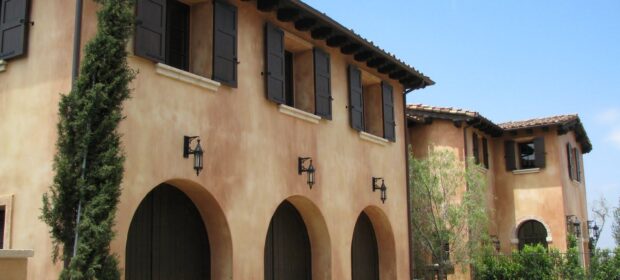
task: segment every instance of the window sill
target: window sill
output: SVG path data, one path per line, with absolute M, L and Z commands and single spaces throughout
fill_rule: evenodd
M 0 60 L 0 72 L 2 72 L 6 71 L 7 62 L 3 60 Z
M 220 83 L 204 77 L 182 70 L 178 69 L 162 63 L 156 63 L 156 73 L 163 76 L 203 88 L 207 89 L 213 92 L 216 92 L 220 86 Z
M 28 249 L 24 250 L 6 249 L 0 249 L 0 259 L 5 258 L 13 259 L 18 258 L 26 258 L 33 257 L 34 255 L 34 250 L 30 250 Z
M 386 139 L 360 130 L 359 135 L 360 138 L 369 142 L 377 144 L 381 146 L 385 146 L 390 142 Z
M 511 172 L 515 175 L 525 174 L 538 173 L 540 172 L 540 168 L 530 168 L 528 169 L 524 169 L 514 170 Z
M 307 122 L 315 124 L 318 124 L 321 119 L 321 117 L 304 111 L 299 109 L 282 104 L 280 104 L 279 107 L 279 112 L 284 113 L 282 114 L 288 115 Z

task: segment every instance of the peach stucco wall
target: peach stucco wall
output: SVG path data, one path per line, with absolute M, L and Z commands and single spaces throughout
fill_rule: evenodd
M 475 170 L 482 173 L 486 178 L 487 190 L 487 199 L 490 221 L 490 234 L 494 235 L 496 231 L 496 227 L 494 221 L 494 201 L 495 197 L 494 180 L 494 174 L 492 170 L 494 164 L 493 157 L 494 152 L 491 137 L 472 127 L 464 124 L 459 127 L 455 126 L 453 121 L 436 119 L 430 124 L 416 124 L 408 128 L 409 138 L 409 143 L 412 148 L 413 156 L 419 158 L 427 156 L 430 147 L 434 146 L 441 149 L 448 149 L 453 150 L 461 162 L 466 158 L 473 157 L 473 147 L 472 134 L 477 133 L 479 137 L 486 137 L 489 141 L 489 170 L 481 166 L 476 168 Z M 447 277 L 451 280 L 470 279 L 470 274 L 468 269 L 464 269 L 459 265 L 455 265 L 455 273 Z M 480 161 L 482 166 L 482 142 L 479 140 Z M 461 192 L 465 191 L 466 186 L 463 186 Z
M 310 38 L 307 33 L 297 32 L 291 24 L 279 24 L 271 14 L 257 12 L 254 2 L 230 1 L 239 8 L 238 67 L 238 88 L 223 85 L 212 91 L 159 75 L 153 62 L 134 56 L 129 57 L 130 66 L 140 73 L 132 84 L 132 97 L 124 106 L 125 119 L 120 128 L 126 158 L 125 171 L 115 230 L 117 234 L 110 248 L 118 255 L 123 268 L 127 234 L 132 215 L 145 195 L 159 184 L 167 182 L 185 191 L 195 203 L 205 220 L 212 248 L 212 279 L 262 279 L 264 244 L 271 216 L 282 201 L 289 199 L 300 211 L 308 227 L 313 253 L 313 279 L 350 279 L 352 233 L 358 216 L 363 210 L 369 215 L 376 230 L 380 251 L 381 279 L 409 279 L 409 264 L 405 172 L 402 86 L 358 62 L 359 67 L 390 82 L 394 86 L 396 142 L 384 146 L 364 140 L 349 125 L 347 74 L 347 64 L 354 62 L 351 57 Z M 42 195 L 53 182 L 52 160 L 55 151 L 58 93 L 69 92 L 74 1 L 62 0 L 63 6 L 54 1 L 32 1 L 31 17 L 36 24 L 31 28 L 28 55 L 8 62 L 7 71 L 0 73 L 0 134 L 6 136 L 0 138 L 0 195 L 13 194 L 12 248 L 34 249 L 36 256 L 28 260 L 28 279 L 38 279 L 57 274 L 61 268 L 51 262 L 51 243 L 46 225 L 39 220 Z M 265 98 L 263 76 L 263 26 L 267 20 L 331 53 L 333 120 L 314 124 L 280 113 L 277 106 Z M 205 162 L 203 171 L 196 177 L 191 160 L 181 157 L 183 135 L 201 135 Z M 304 177 L 297 174 L 297 156 L 311 156 L 317 170 L 315 186 L 309 190 Z M 96 5 L 85 0 L 83 43 L 94 34 Z M 372 176 L 383 177 L 388 188 L 388 200 L 382 205 L 378 192 L 371 191 Z

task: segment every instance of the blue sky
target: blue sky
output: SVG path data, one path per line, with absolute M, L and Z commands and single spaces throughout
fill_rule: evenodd
M 620 164 L 615 160 L 620 159 L 620 0 L 573 1 L 561 0 L 509 0 L 501 1 L 485 0 L 385 0 L 381 1 L 347 0 L 305 0 L 309 4 L 399 57 L 432 78 L 437 84 L 409 95 L 408 102 L 464 108 L 480 112 L 497 123 L 507 121 L 561 114 L 578 113 L 595 148 L 584 159 L 589 208 L 593 201 L 605 196 L 610 206 L 616 207 L 620 198 Z M 609 218 L 599 243 L 600 247 L 614 247 L 611 235 L 611 218 Z

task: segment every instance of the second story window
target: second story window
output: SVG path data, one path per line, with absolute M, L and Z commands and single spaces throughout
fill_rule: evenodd
M 480 160 L 479 143 L 479 138 L 477 134 L 473 132 L 472 137 L 472 146 L 474 161 L 476 164 L 480 164 Z
M 544 137 L 538 137 L 531 140 L 515 142 L 511 140 L 505 141 L 504 145 L 506 165 L 506 169 L 509 171 L 521 169 L 544 168 L 546 163 L 545 157 L 546 157 L 544 141 Z
M 526 142 L 518 143 L 519 163 L 519 168 L 522 169 L 534 168 L 536 167 L 535 154 L 535 146 L 533 141 L 528 141 L 530 142 Z
M 394 112 L 393 89 L 390 84 L 373 75 L 361 70 L 355 66 L 350 65 L 348 70 L 349 72 L 349 106 L 351 127 L 359 131 L 363 131 L 387 139 L 391 141 L 395 141 L 395 127 Z
M 134 51 L 136 55 L 205 77 L 210 77 L 215 80 L 234 87 L 237 85 L 237 8 L 224 1 L 216 0 L 212 2 L 204 0 L 194 1 L 164 0 L 136 0 L 136 28 L 134 44 Z
M 27 32 L 29 24 L 28 13 L 29 0 L 13 0 L 9 1 L 5 0 L 0 0 L 0 60 L 8 60 L 25 54 L 27 49 Z
M 581 159 L 579 150 L 575 147 L 574 147 L 569 143 L 566 144 L 566 145 L 568 169 L 569 178 L 576 181 L 581 181 L 581 168 L 580 159 Z
M 266 81 L 267 98 L 275 103 L 287 105 L 316 115 L 326 119 L 332 119 L 331 72 L 330 58 L 329 54 L 294 35 L 286 32 L 273 24 L 267 23 L 265 27 L 265 69 L 264 74 Z

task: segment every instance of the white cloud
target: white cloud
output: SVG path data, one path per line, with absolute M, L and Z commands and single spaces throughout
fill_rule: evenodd
M 616 148 L 620 149 L 620 128 L 616 128 L 608 135 L 607 140 L 607 141 L 611 142 Z
M 606 124 L 613 124 L 617 123 L 620 118 L 620 110 L 617 108 L 611 108 L 603 111 L 596 115 L 596 119 L 599 123 Z

